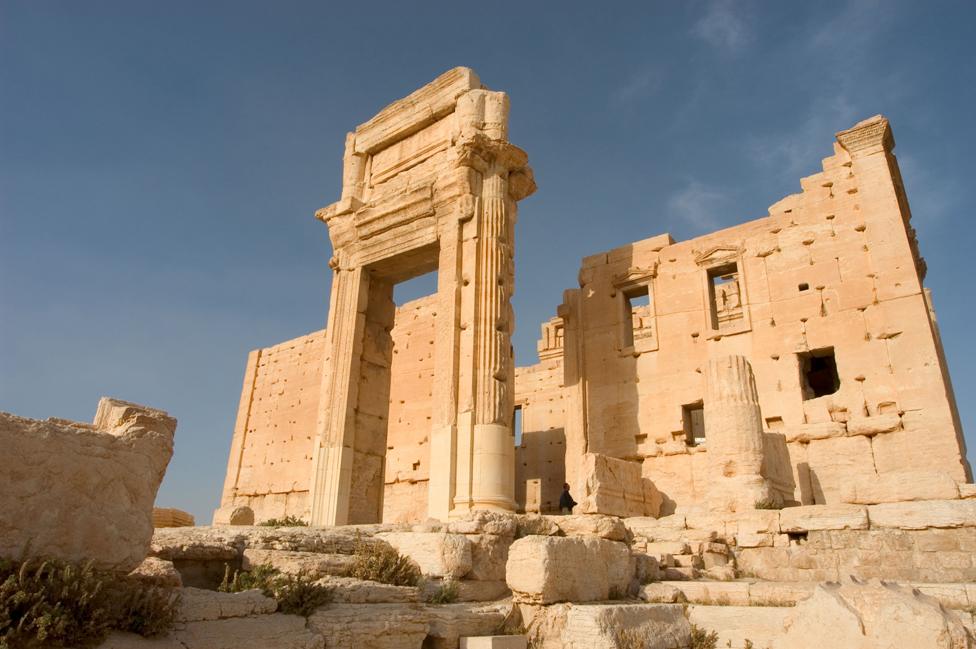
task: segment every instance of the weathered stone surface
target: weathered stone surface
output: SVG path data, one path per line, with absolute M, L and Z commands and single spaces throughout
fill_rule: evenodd
M 863 507 L 839 505 L 812 505 L 810 506 L 790 507 L 780 510 L 779 515 L 780 529 L 783 533 L 816 530 L 838 530 L 842 529 L 863 530 L 868 528 L 868 522 L 867 509 Z
M 334 604 L 318 610 L 308 620 L 308 628 L 328 639 L 327 649 L 419 649 L 427 634 L 429 626 L 424 608 L 418 604 L 377 604 L 370 606 L 367 615 L 362 604 Z
M 173 636 L 146 638 L 133 633 L 111 632 L 104 642 L 98 645 L 98 649 L 186 649 L 188 648 Z
M 445 649 L 457 647 L 461 636 L 480 636 L 489 635 L 500 629 L 512 610 L 512 604 L 508 602 L 483 604 L 479 603 L 461 603 L 442 605 L 431 605 L 424 607 L 429 626 L 428 633 L 431 644 L 438 649 Z
M 98 568 L 129 572 L 145 558 L 153 532 L 152 505 L 172 453 L 176 420 L 161 411 L 104 397 L 100 402 L 95 425 L 46 422 L 0 413 L 0 481 L 4 486 L 0 491 L 0 556 L 20 557 L 29 544 L 31 554 L 80 561 L 93 560 Z
M 546 604 L 563 601 L 581 602 L 607 600 L 613 592 L 619 596 L 625 594 L 635 573 L 634 560 L 625 544 L 596 537 L 552 537 L 530 536 L 518 540 L 511 546 L 506 571 L 506 580 L 517 601 Z
M 469 637 L 464 637 L 460 638 L 459 649 L 526 649 L 528 640 L 526 636 L 522 635 L 507 635 L 503 636 L 495 635 L 493 636 Z
M 872 505 L 868 507 L 869 520 L 872 528 L 891 528 L 910 529 L 976 527 L 976 500 L 961 500 L 923 501 Z
M 275 600 L 265 596 L 258 590 L 250 590 L 237 593 L 227 593 L 195 588 L 183 588 L 182 592 L 181 609 L 178 617 L 180 621 L 190 622 L 222 619 L 274 613 L 278 607 Z
M 688 601 L 680 587 L 675 586 L 677 582 L 658 582 L 656 583 L 651 583 L 641 586 L 638 596 L 642 600 L 649 603 L 679 603 Z
M 373 537 L 377 532 L 394 531 L 396 526 L 355 526 L 328 528 L 290 527 L 198 526 L 191 528 L 168 528 L 156 530 L 152 538 L 150 553 L 154 556 L 170 560 L 230 560 L 243 558 L 244 549 L 352 555 L 358 543 L 368 544 L 384 542 Z
M 747 647 L 768 648 L 772 641 L 783 633 L 785 620 L 792 612 L 791 608 L 732 605 L 710 606 L 693 605 L 688 607 L 687 614 L 689 622 L 707 631 L 715 631 L 718 635 L 717 647 L 724 648 L 743 649 Z M 747 640 L 753 644 L 747 645 Z
M 785 622 L 785 633 L 773 639 L 771 649 L 822 649 L 826 647 L 844 647 L 848 649 L 877 649 L 881 647 L 900 649 L 930 648 L 935 649 L 969 649 L 973 643 L 959 618 L 953 613 L 942 608 L 934 599 L 900 586 L 876 582 L 869 584 L 850 583 L 820 585 L 809 598 L 799 603 Z
M 860 504 L 873 504 L 920 500 L 944 500 L 960 498 L 959 487 L 949 474 L 943 471 L 901 471 L 871 476 L 857 476 L 845 489 L 841 498 L 844 502 Z
M 377 534 L 377 537 L 393 546 L 399 553 L 408 557 L 419 566 L 423 574 L 432 576 L 459 579 L 468 574 L 472 568 L 472 543 L 466 536 L 459 534 L 435 533 L 393 532 Z
M 177 628 L 172 635 L 187 649 L 289 649 L 323 649 L 326 645 L 322 636 L 306 629 L 306 619 L 299 616 L 279 614 L 272 614 L 193 622 L 187 623 L 181 628 Z
M 471 545 L 471 570 L 465 575 L 465 580 L 505 581 L 505 568 L 508 557 L 509 548 L 514 540 L 512 536 L 504 536 L 492 534 L 465 535 Z
M 157 586 L 166 587 L 178 587 L 182 586 L 182 580 L 180 574 L 171 562 L 153 557 L 146 557 L 129 575 L 145 583 Z
M 457 583 L 458 587 L 458 601 L 463 602 L 471 602 L 494 601 L 509 597 L 511 593 L 505 581 L 485 581 L 465 579 Z
M 196 523 L 193 516 L 185 511 L 173 508 L 162 508 L 154 507 L 152 514 L 153 524 L 154 528 L 172 527 L 183 527 L 192 526 Z
M 447 525 L 446 531 L 455 534 L 488 534 L 500 536 L 515 536 L 521 516 L 502 512 L 482 511 L 475 511 L 470 513 L 462 519 L 450 521 Z
M 575 513 L 584 514 L 604 514 L 622 517 L 645 516 L 656 516 L 659 512 L 661 504 L 660 493 L 645 485 L 650 482 L 643 477 L 641 464 L 594 453 L 585 453 L 580 462 L 581 483 L 582 491 Z
M 690 645 L 690 626 L 683 613 L 682 606 L 675 604 L 555 604 L 541 609 L 529 625 L 528 634 L 533 641 L 533 646 L 542 649 L 618 649 L 621 645 L 620 640 L 624 634 L 641 640 L 641 646 L 647 649 L 682 649 Z
M 616 541 L 627 541 L 627 530 L 621 519 L 615 516 L 584 514 L 582 515 L 554 516 L 550 517 L 552 521 L 565 536 L 595 536 Z
M 243 558 L 242 569 L 249 570 L 258 565 L 269 565 L 283 573 L 294 574 L 303 574 L 315 578 L 329 575 L 340 576 L 347 575 L 355 561 L 355 556 L 346 554 L 322 553 L 283 550 L 268 550 L 247 548 L 243 552 Z
M 559 528 L 556 524 L 551 516 L 544 516 L 536 514 L 523 515 L 518 518 L 516 536 L 520 538 L 531 535 L 556 536 L 561 533 Z
M 327 576 L 320 579 L 318 583 L 327 586 L 332 590 L 334 603 L 362 604 L 389 603 L 408 603 L 421 601 L 420 589 L 415 587 L 399 586 L 370 581 L 361 580 L 348 577 Z
M 707 457 L 710 477 L 708 504 L 711 509 L 718 511 L 739 512 L 754 509 L 758 502 L 771 500 L 773 491 L 762 474 L 764 441 L 762 420 L 757 389 L 751 365 L 744 356 L 733 355 L 709 359 L 706 371 L 706 395 L 704 401 L 704 417 L 708 451 Z

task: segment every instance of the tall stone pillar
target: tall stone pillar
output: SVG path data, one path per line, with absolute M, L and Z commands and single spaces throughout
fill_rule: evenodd
M 755 508 L 756 503 L 770 499 L 772 490 L 761 474 L 763 462 L 763 427 L 755 380 L 750 363 L 744 356 L 732 355 L 709 360 L 706 372 L 706 395 L 704 403 L 704 418 L 709 472 L 708 504 L 710 508 L 723 511 L 742 511 Z
M 458 102 L 460 164 L 471 169 L 471 186 L 475 199 L 474 222 L 467 227 L 474 236 L 468 239 L 462 281 L 467 289 L 467 310 L 462 306 L 461 361 L 468 371 L 462 371 L 460 390 L 468 393 L 459 398 L 457 471 L 458 483 L 452 509 L 459 514 L 469 509 L 514 510 L 514 434 L 512 428 L 514 405 L 514 367 L 510 340 L 514 322 L 510 300 L 514 286 L 513 240 L 516 218 L 516 201 L 534 191 L 534 184 L 524 171 L 527 160 L 524 152 L 506 141 L 508 101 L 503 92 L 473 91 Z

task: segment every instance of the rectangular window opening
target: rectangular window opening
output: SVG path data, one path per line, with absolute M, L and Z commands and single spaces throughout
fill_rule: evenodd
M 836 393 L 840 387 L 840 381 L 833 347 L 814 350 L 798 354 L 798 360 L 804 400 L 814 399 Z
M 514 439 L 514 443 L 517 448 L 522 445 L 522 405 L 516 405 L 514 409 L 512 428 Z
M 727 330 L 735 327 L 743 319 L 743 312 L 741 300 L 741 293 L 737 263 L 734 262 L 713 268 L 708 270 L 710 314 L 712 328 L 719 331 Z
M 622 290 L 624 307 L 623 320 L 622 348 L 634 347 L 634 339 L 649 330 L 650 310 L 651 302 L 650 289 L 648 285 L 641 285 Z
M 683 426 L 685 435 L 685 441 L 688 446 L 696 446 L 705 443 L 704 411 L 702 400 L 694 403 L 683 405 L 682 408 Z

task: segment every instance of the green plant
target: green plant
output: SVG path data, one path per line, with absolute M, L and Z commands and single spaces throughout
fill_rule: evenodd
M 258 589 L 266 596 L 277 600 L 279 612 L 307 617 L 320 607 L 330 602 L 333 596 L 331 589 L 318 583 L 308 575 L 283 574 L 268 564 L 261 564 L 248 571 L 236 571 L 231 575 L 229 566 L 225 566 L 225 576 L 218 590 L 231 593 L 254 589 Z
M 783 504 L 772 498 L 766 498 L 755 501 L 754 508 L 758 510 L 778 510 L 783 509 Z
M 428 603 L 433 604 L 447 604 L 456 602 L 459 595 L 457 582 L 449 579 L 439 585 L 427 598 Z
M 695 625 L 691 624 L 691 649 L 717 649 L 718 636 L 715 631 L 709 632 Z
M 354 552 L 355 559 L 348 575 L 357 579 L 374 581 L 401 586 L 417 586 L 421 578 L 420 570 L 410 559 L 401 555 L 393 548 L 387 544 L 375 542 L 368 543 L 359 535 L 356 541 Z
M 263 521 L 259 524 L 260 526 L 277 527 L 307 527 L 308 523 L 298 517 L 292 515 L 288 515 L 283 518 L 274 518 Z
M 0 560 L 0 649 L 27 649 L 57 647 L 89 647 L 100 642 L 112 630 L 130 631 L 147 637 L 164 633 L 172 626 L 179 608 L 179 597 L 173 591 L 143 584 L 134 579 L 96 571 L 91 562 L 80 564 L 52 559 L 29 559 L 21 561 Z

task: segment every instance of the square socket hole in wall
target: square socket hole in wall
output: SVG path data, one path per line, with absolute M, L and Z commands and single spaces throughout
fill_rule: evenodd
M 814 399 L 836 393 L 840 387 L 840 381 L 837 369 L 834 348 L 830 347 L 797 354 L 804 400 Z
M 809 290 L 809 284 L 805 282 L 798 284 L 798 291 L 800 292 L 804 292 Z

